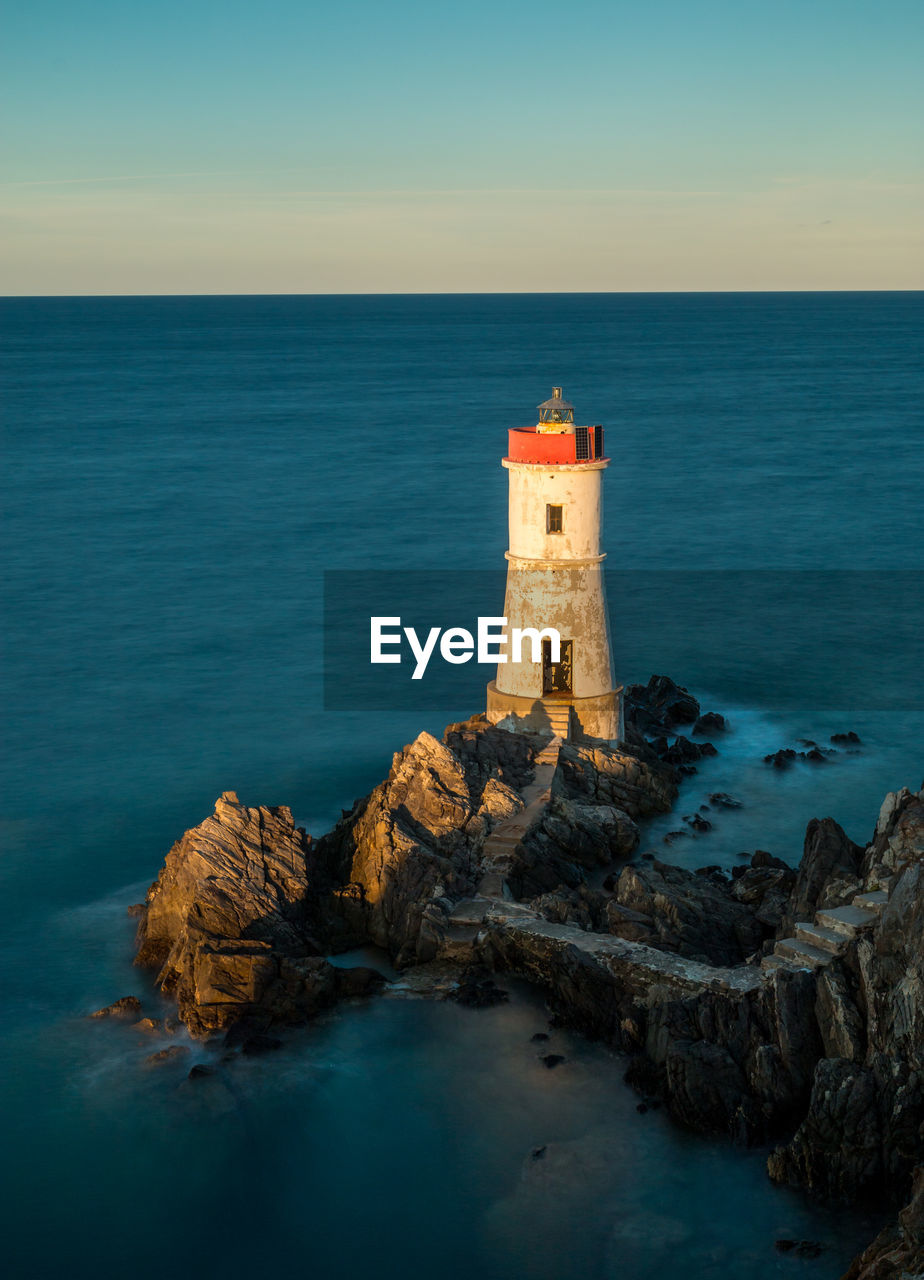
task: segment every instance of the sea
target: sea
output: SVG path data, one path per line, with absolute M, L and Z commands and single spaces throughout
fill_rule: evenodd
M 418 735 L 482 710 L 486 668 L 464 667 L 437 702 L 397 689 L 387 706 L 364 704 L 361 673 L 329 675 L 345 595 L 362 614 L 362 575 L 395 575 L 395 614 L 416 609 L 418 573 L 453 600 L 458 575 L 484 574 L 484 613 L 498 614 L 506 544 L 506 428 L 536 421 L 535 406 L 561 384 L 582 422 L 604 423 L 610 465 L 604 479 L 608 598 L 619 680 L 669 674 L 730 722 L 715 755 L 684 783 L 676 812 L 645 827 L 641 849 L 685 866 L 731 866 L 758 847 L 796 864 L 808 820 L 831 815 L 860 843 L 870 838 L 885 793 L 923 782 L 921 293 L 701 294 L 15 298 L 0 299 L 3 434 L 2 939 L 3 1272 L 16 1277 L 308 1276 L 319 1280 L 422 1276 L 586 1280 L 835 1278 L 882 1222 L 877 1212 L 819 1205 L 766 1179 L 766 1153 L 685 1134 L 626 1088 L 620 1055 L 550 1024 L 541 994 L 513 981 L 509 1004 L 486 1010 L 392 997 L 338 1007 L 267 1055 L 224 1062 L 220 1050 L 191 1043 L 185 1060 L 152 1067 L 144 1059 L 167 1042 L 86 1015 L 130 992 L 161 1013 L 149 976 L 132 967 L 134 922 L 125 909 L 142 898 L 173 841 L 232 789 L 248 804 L 285 804 L 317 836 L 388 773 L 393 754 Z M 861 740 L 820 762 L 773 769 L 763 756 L 852 729 Z M 543 1030 L 566 1062 L 548 1071 L 531 1036 Z M 778 1239 L 816 1242 L 815 1258 L 777 1250 Z M 705 806 L 713 829 L 694 835 L 682 820 Z M 709 805 L 716 791 L 741 802 L 734 810 Z M 216 1067 L 206 1079 L 187 1078 L 199 1061 Z

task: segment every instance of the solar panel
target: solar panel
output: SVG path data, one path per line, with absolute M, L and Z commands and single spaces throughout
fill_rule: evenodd
M 589 429 L 584 426 L 578 426 L 575 430 L 575 442 L 576 452 L 575 456 L 577 461 L 590 460 L 591 456 L 590 446 Z
M 603 426 L 598 424 L 594 426 L 594 458 L 600 458 L 604 456 L 604 439 Z

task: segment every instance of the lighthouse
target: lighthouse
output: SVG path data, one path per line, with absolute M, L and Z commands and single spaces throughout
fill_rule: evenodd
M 533 661 L 528 644 L 522 648 L 519 662 L 508 652 L 487 692 L 487 718 L 493 723 L 516 732 L 550 731 L 561 738 L 617 740 L 622 737 L 621 688 L 615 680 L 606 604 L 601 539 L 603 474 L 608 465 L 601 426 L 574 426 L 574 407 L 556 386 L 551 398 L 540 404 L 538 424 L 509 430 L 507 456 L 501 461 L 509 476 L 509 551 L 504 613 L 509 635 L 513 628 L 556 629 L 561 639 L 557 662 L 551 639 L 542 639 L 540 661 Z

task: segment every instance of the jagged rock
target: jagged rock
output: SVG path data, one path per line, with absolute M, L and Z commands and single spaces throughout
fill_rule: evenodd
M 332 895 L 334 908 L 343 918 L 347 932 L 387 948 L 398 966 L 427 961 L 443 953 L 449 918 L 455 902 L 474 894 L 482 873 L 481 858 L 485 840 L 497 824 L 523 808 L 522 792 L 534 777 L 535 757 L 547 742 L 544 736 L 513 734 L 474 719 L 448 728 L 442 743 L 426 733 L 395 757 L 390 776 L 316 845 L 320 863 L 337 868 L 344 885 Z M 517 896 L 529 896 L 582 882 L 587 870 L 625 857 L 637 846 L 638 834 L 634 819 L 669 808 L 677 788 L 673 771 L 620 749 L 568 744 L 561 748 L 550 802 L 522 837 L 509 845 L 507 880 Z
M 125 996 L 108 1005 L 93 1012 L 89 1016 L 96 1019 L 106 1019 L 133 1020 L 137 1018 L 141 1011 L 141 1000 L 134 996 Z
M 700 713 L 699 703 L 687 689 L 678 685 L 668 677 L 653 675 L 644 690 L 644 704 L 670 727 L 695 722 Z M 639 686 L 632 686 L 633 696 L 635 691 Z
M 842 862 L 856 868 L 860 879 L 876 876 L 884 858 L 894 863 L 895 880 L 878 920 L 873 917 L 866 931 L 846 941 L 842 959 L 825 967 L 819 977 L 816 1013 L 827 1056 L 818 1061 L 808 1112 L 790 1142 L 773 1153 L 769 1166 L 773 1177 L 806 1186 L 829 1198 L 848 1200 L 864 1195 L 896 1200 L 907 1194 L 911 1171 L 924 1157 L 924 823 L 924 797 L 902 792 L 886 798 L 874 838 L 857 866 L 859 852 L 833 823 L 823 832 L 811 829 L 806 848 L 810 864 L 796 889 L 826 899 Z
M 132 1030 L 145 1035 L 158 1036 L 165 1033 L 165 1025 L 163 1020 L 146 1017 L 132 1024 Z
M 733 881 L 731 893 L 736 900 L 752 907 L 755 913 L 755 919 L 769 931 L 776 933 L 781 927 L 796 879 L 796 872 L 780 860 L 762 851 L 756 851 L 752 858 L 750 868 L 736 867 L 732 873 Z
M 624 811 L 608 804 L 587 804 L 568 799 L 561 795 L 554 795 L 539 821 L 526 832 L 517 851 L 517 859 L 509 877 L 510 886 L 518 897 L 549 891 L 560 885 L 575 887 L 582 882 L 586 870 L 609 865 L 630 855 L 637 847 L 639 836 L 638 826 Z
M 778 769 L 787 769 L 797 760 L 807 761 L 811 763 L 828 763 L 831 756 L 836 754 L 835 750 L 822 748 L 810 740 L 801 739 L 802 744 L 806 746 L 809 750 L 798 752 L 791 748 L 782 748 L 775 752 L 764 756 L 764 761 Z
M 634 1058 L 626 1078 L 643 1092 L 664 1096 L 671 1115 L 686 1127 L 705 1133 L 723 1132 L 744 1143 L 759 1142 L 798 1115 L 808 1097 L 812 1068 L 820 1049 L 814 1021 L 807 1013 L 811 1010 L 815 984 L 809 972 L 777 972 L 765 984 L 729 999 L 710 989 L 692 997 L 660 996 L 649 1005 L 643 1054 Z
M 668 764 L 681 767 L 689 765 L 702 758 L 716 756 L 718 752 L 714 745 L 708 742 L 696 743 L 680 734 L 671 744 L 664 736 L 656 740 L 652 745 L 659 759 Z
M 540 895 L 530 901 L 529 906 L 542 918 L 559 924 L 570 924 L 587 931 L 606 929 L 606 914 L 609 900 L 606 894 L 582 884 L 574 888 L 561 887 L 554 891 Z
M 562 746 L 552 789 L 553 796 L 590 804 L 612 806 L 636 820 L 669 811 L 677 795 L 677 784 L 674 770 L 664 766 L 648 763 L 627 752 L 604 746 L 593 746 L 569 743 Z
M 897 1222 L 884 1228 L 868 1248 L 856 1258 L 842 1280 L 918 1280 L 924 1273 L 924 1166 L 916 1169 L 910 1203 L 899 1213 Z
M 334 895 L 333 905 L 358 940 L 367 939 L 388 950 L 399 966 L 435 958 L 451 903 L 474 892 L 479 873 L 479 855 L 486 835 L 500 820 L 524 808 L 519 792 L 532 778 L 535 757 L 547 740 L 540 735 L 512 734 L 475 719 L 448 727 L 442 742 L 425 732 L 395 757 L 388 778 L 363 800 L 317 845 L 320 860 L 336 869 L 345 886 Z
M 860 862 L 864 853 L 832 818 L 810 820 L 806 831 L 803 852 L 790 902 L 781 927 L 783 933 L 790 931 L 796 921 L 811 920 L 819 906 L 839 906 L 848 901 L 859 889 Z
M 616 884 L 614 901 L 606 907 L 610 931 L 617 936 L 646 943 L 660 949 L 716 965 L 732 965 L 740 963 L 760 945 L 768 932 L 755 920 L 754 913 L 733 897 L 732 883 L 699 876 L 684 869 L 655 861 L 650 867 L 624 867 Z
M 865 1056 L 867 1040 L 863 1017 L 858 1006 L 856 985 L 842 964 L 832 963 L 822 969 L 818 976 L 816 1015 L 822 1038 L 825 1054 L 829 1058 L 839 1058 L 854 1062 L 861 1062 Z
M 247 808 L 233 792 L 226 792 L 217 802 L 214 815 L 186 833 L 171 849 L 159 878 L 150 889 L 139 928 L 137 964 L 158 969 L 158 985 L 177 999 L 179 1015 L 192 1034 L 203 1037 L 255 1012 L 286 1021 L 309 1017 L 333 998 L 334 984 L 330 966 L 317 955 L 318 947 L 311 934 L 312 917 L 308 862 L 312 842 L 302 829 L 295 827 L 289 808 Z
M 907 1149 L 909 1143 L 921 1156 L 919 1127 L 924 1101 L 923 1083 L 881 1056 L 866 1067 L 838 1058 L 822 1058 L 817 1064 L 808 1113 L 790 1143 L 772 1152 L 767 1167 L 774 1180 L 805 1186 L 824 1199 L 847 1203 L 862 1195 L 882 1200 L 904 1191 L 915 1159 Z M 910 1117 L 917 1116 L 917 1122 L 908 1133 Z
M 848 731 L 831 734 L 830 741 L 835 744 L 846 744 L 861 745 L 861 740 L 855 731 Z
M 881 808 L 872 843 L 864 857 L 863 872 L 868 877 L 880 869 L 888 875 L 910 860 L 921 856 L 924 849 L 924 791 L 916 795 L 904 788 L 887 795 Z
M 698 717 L 692 729 L 693 735 L 702 735 L 714 733 L 725 733 L 728 729 L 728 723 L 724 716 L 715 712 L 706 712 Z

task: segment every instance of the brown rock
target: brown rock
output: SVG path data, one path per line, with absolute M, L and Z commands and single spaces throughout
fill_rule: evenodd
M 149 1055 L 144 1061 L 144 1065 L 148 1067 L 167 1065 L 187 1057 L 190 1051 L 187 1046 L 173 1045 Z
M 127 996 L 119 999 L 109 1005 L 99 1009 L 91 1014 L 92 1018 L 100 1019 L 111 1018 L 123 1020 L 136 1019 L 141 1011 L 141 1002 L 136 996 Z
M 139 950 L 136 963 L 157 968 L 160 988 L 176 996 L 180 1016 L 194 1035 L 207 1035 L 255 1012 L 288 1021 L 308 1016 L 333 998 L 334 985 L 327 964 L 319 958 L 309 927 L 314 922 L 308 868 L 311 841 L 304 831 L 295 827 L 289 808 L 251 808 L 241 805 L 233 792 L 227 792 L 217 801 L 214 815 L 186 833 L 171 849 L 160 876 L 150 890 L 139 929 Z

